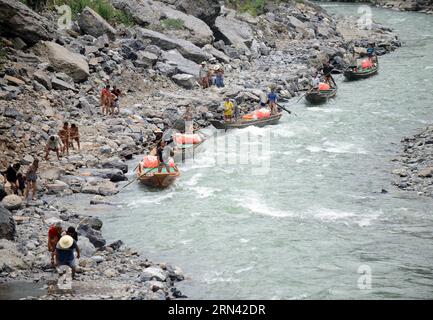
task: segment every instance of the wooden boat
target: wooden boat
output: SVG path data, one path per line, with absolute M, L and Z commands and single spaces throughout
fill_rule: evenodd
M 315 90 L 311 92 L 306 95 L 306 100 L 311 103 L 314 104 L 318 104 L 327 102 L 329 99 L 335 97 L 337 93 L 337 87 L 333 88 L 329 89 L 331 90 L 321 90 L 319 91 Z
M 365 69 L 358 68 L 355 72 L 356 66 L 352 66 L 347 68 L 344 73 L 345 78 L 350 81 L 355 80 L 364 79 L 372 76 L 377 74 L 379 69 L 379 64 L 377 59 L 376 61 L 376 65 L 371 68 Z
M 167 173 L 165 168 L 163 168 L 161 173 L 158 173 L 158 168 L 148 169 L 142 168 L 141 174 L 138 168 L 136 172 L 139 182 L 148 187 L 155 188 L 166 188 L 172 185 L 177 179 L 180 175 L 180 171 L 175 171 L 171 167 L 170 173 Z
M 282 112 L 277 114 L 273 115 L 268 118 L 255 120 L 243 120 L 235 122 L 228 122 L 213 120 L 210 121 L 213 126 L 217 129 L 224 129 L 226 130 L 239 128 L 237 129 L 245 128 L 251 126 L 263 127 L 269 125 L 274 125 L 278 123 L 282 116 Z

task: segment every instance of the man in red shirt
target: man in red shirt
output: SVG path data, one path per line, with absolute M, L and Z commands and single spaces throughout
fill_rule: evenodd
M 49 252 L 53 252 L 55 249 L 57 244 L 61 237 L 62 231 L 62 227 L 60 222 L 59 222 L 54 225 L 51 225 L 51 226 L 48 232 L 48 248 Z
M 110 91 L 110 85 L 106 85 L 106 87 L 102 90 L 101 95 L 101 106 L 102 114 L 104 115 L 108 115 L 111 113 L 112 105 L 114 104 L 114 100 L 113 95 Z

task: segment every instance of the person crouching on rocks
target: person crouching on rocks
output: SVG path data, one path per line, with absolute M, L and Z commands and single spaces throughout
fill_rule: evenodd
M 65 235 L 60 238 L 57 244 L 55 249 L 52 253 L 51 258 L 51 263 L 57 267 L 64 266 L 69 266 L 72 270 L 72 278 L 75 279 L 75 274 L 77 269 L 77 265 L 75 259 L 74 251 L 78 252 L 77 253 L 77 259 L 80 259 L 80 251 L 76 241 L 69 235 Z
M 32 200 L 35 201 L 37 196 L 37 173 L 39 166 L 39 160 L 35 159 L 28 169 L 26 175 L 26 177 L 27 185 L 24 196 L 27 200 L 30 190 L 32 190 Z
M 58 160 L 60 160 L 60 148 L 61 144 L 60 139 L 58 136 L 54 135 L 52 135 L 48 140 L 45 150 L 46 152 L 45 156 L 45 160 L 48 161 L 48 157 L 50 152 L 52 151 L 56 152 Z

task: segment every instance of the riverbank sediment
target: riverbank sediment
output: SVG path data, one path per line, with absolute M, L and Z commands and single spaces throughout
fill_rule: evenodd
M 261 96 L 270 85 L 275 85 L 280 96 L 287 100 L 302 94 L 308 86 L 310 75 L 326 61 L 330 60 L 342 70 L 352 57 L 352 52 L 362 52 L 369 41 L 376 41 L 378 54 L 394 51 L 401 44 L 391 29 L 376 24 L 370 29 L 361 30 L 354 19 L 337 20 L 319 8 L 295 1 L 270 5 L 265 13 L 257 17 L 220 7 L 216 19 L 199 20 L 192 12 L 182 14 L 174 7 L 158 2 L 144 2 L 143 6 L 133 7 L 126 1 L 114 1 L 115 5 L 132 14 L 137 25 L 131 27 L 119 26 L 113 31 L 102 18 L 89 11 L 105 34 L 99 35 L 83 23 L 75 23 L 72 30 L 59 30 L 56 25 L 58 14 L 49 10 L 40 15 L 8 0 L 0 0 L 2 13 L 9 12 L 20 13 L 32 23 L 31 33 L 20 26 L 8 25 L 10 33 L 2 35 L 3 49 L 6 57 L 0 79 L 0 132 L 1 162 L 3 166 L 18 161 L 23 165 L 23 173 L 34 158 L 42 159 L 47 138 L 61 127 L 64 121 L 78 124 L 81 137 L 81 152 L 75 151 L 59 160 L 42 161 L 39 172 L 39 201 L 29 202 L 9 197 L 3 204 L 13 212 L 2 211 L 10 240 L 1 240 L 0 282 L 20 281 L 53 282 L 55 278 L 46 248 L 46 232 L 52 223 L 60 221 L 66 226 L 76 226 L 80 234 L 81 246 L 89 251 L 80 262 L 81 270 L 73 295 L 51 293 L 38 298 L 47 299 L 169 299 L 183 297 L 174 285 L 184 277 L 177 268 L 164 264 L 157 264 L 141 259 L 136 252 L 119 243 L 106 244 L 100 232 L 102 225 L 95 217 L 84 223 L 85 216 L 71 208 L 66 197 L 75 194 L 86 194 L 88 201 L 103 202 L 105 198 L 118 193 L 121 182 L 127 180 L 128 167 L 125 162 L 134 156 L 148 152 L 155 142 L 154 130 L 171 128 L 181 119 L 187 105 L 193 105 L 195 122 L 201 127 L 207 127 L 209 120 L 221 118 L 221 101 L 227 96 L 236 100 L 243 110 L 247 110 L 259 101 Z M 225 70 L 226 88 L 201 89 L 197 84 L 199 63 L 214 58 Z M 106 80 L 123 90 L 120 115 L 102 116 L 99 104 L 99 93 Z M 158 20 L 145 15 L 147 5 L 151 5 L 155 13 L 181 16 L 186 26 L 180 30 L 163 29 Z M 201 33 L 193 24 L 200 23 Z

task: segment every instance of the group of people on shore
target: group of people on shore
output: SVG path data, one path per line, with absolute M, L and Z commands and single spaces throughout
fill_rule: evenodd
M 119 89 L 114 85 L 111 89 L 111 86 L 108 82 L 103 89 L 102 88 L 100 99 L 101 111 L 103 115 L 111 115 L 115 114 L 117 108 L 117 114 L 121 113 L 120 112 L 120 97 L 122 93 L 120 89 Z
M 78 151 L 81 152 L 80 142 L 80 138 L 79 129 L 77 125 L 72 123 L 70 126 L 68 122 L 64 122 L 63 127 L 59 130 L 57 135 L 51 135 L 48 139 L 45 149 L 45 160 L 48 161 L 50 152 L 56 152 L 57 157 L 59 161 L 62 153 L 63 156 L 69 156 L 69 152 L 70 148 L 74 149 L 74 141 L 77 143 Z
M 74 227 L 70 227 L 66 230 L 63 230 L 62 225 L 59 221 L 58 223 L 51 225 L 48 231 L 48 250 L 51 255 L 51 263 L 53 267 L 67 266 L 71 268 L 72 272 L 72 278 L 75 279 L 75 274 L 77 270 L 77 266 L 76 259 L 80 259 L 80 250 L 78 246 L 78 234 Z M 75 252 L 77 253 L 75 258 Z
M 200 85 L 205 89 L 210 87 L 214 85 L 218 88 L 222 88 L 225 86 L 224 81 L 224 69 L 218 64 L 213 65 L 209 65 L 205 62 L 202 62 L 200 68 L 199 75 L 200 81 Z
M 21 163 L 16 163 L 8 165 L 6 171 L 2 172 L 0 176 L 0 201 L 8 194 L 7 189 L 10 188 L 10 193 L 23 197 L 27 200 L 31 191 L 32 193 L 32 199 L 35 200 L 37 199 L 37 175 L 39 167 L 39 160 L 34 158 L 33 164 L 32 162 L 25 173 L 20 172 L 21 168 Z

